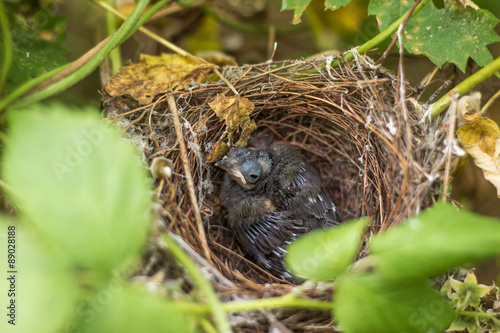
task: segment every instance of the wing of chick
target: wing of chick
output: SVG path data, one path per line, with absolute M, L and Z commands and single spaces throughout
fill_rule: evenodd
M 303 221 L 289 218 L 288 213 L 277 211 L 275 205 L 269 198 L 244 189 L 228 176 L 227 176 L 222 187 L 221 195 L 228 212 L 227 217 L 228 223 L 234 230 L 243 248 L 249 253 L 254 256 L 261 265 L 275 275 L 289 281 L 293 281 L 292 275 L 284 266 L 283 259 L 286 252 L 286 246 L 294 239 L 308 231 L 303 225 Z
M 265 214 L 259 217 L 259 221 L 252 220 L 252 223 L 242 223 L 234 228 L 242 245 L 268 270 L 272 273 L 288 281 L 293 281 L 293 278 L 289 271 L 285 268 L 283 259 L 286 253 L 286 247 L 292 240 L 305 233 L 307 229 L 303 227 L 303 222 L 299 220 L 289 220 L 281 213 L 274 211 Z
M 287 210 L 292 217 L 303 220 L 311 230 L 316 228 L 332 226 L 344 221 L 342 217 L 322 186 L 320 178 L 317 172 L 304 158 L 297 149 L 289 146 L 281 146 L 274 149 L 275 153 L 273 158 L 274 166 L 272 173 L 269 177 L 267 192 L 273 194 L 272 199 L 277 202 L 277 206 L 281 209 Z

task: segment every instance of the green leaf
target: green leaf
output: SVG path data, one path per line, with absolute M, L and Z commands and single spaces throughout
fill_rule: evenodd
M 340 9 L 341 7 L 346 5 L 350 3 L 352 1 L 350 0 L 326 0 L 325 3 L 325 9 L 328 9 L 334 11 Z
M 13 14 L 11 20 L 12 25 L 11 30 L 13 46 L 13 62 L 9 73 L 7 85 L 7 91 L 10 92 L 22 84 L 53 69 L 68 63 L 68 61 L 65 57 L 69 52 L 61 46 L 65 38 L 67 22 L 67 17 L 54 15 L 50 9 L 46 7 L 34 13 L 29 17 L 25 17 L 20 14 Z M 3 46 L 1 40 L 0 42 L 0 50 Z
M 2 259 L 0 263 L 2 274 L 0 281 L 0 301 L 2 305 L 2 318 L 0 325 L 0 332 L 33 332 L 48 333 L 59 332 L 71 317 L 74 311 L 76 301 L 77 287 L 71 276 L 69 264 L 30 231 L 25 227 L 0 215 L 0 244 L 2 244 Z M 7 252 L 12 254 L 14 261 L 8 262 Z M 12 319 L 15 326 L 9 323 Z
M 159 333 L 185 333 L 194 332 L 194 325 L 188 321 L 188 316 L 177 308 L 175 303 L 140 290 L 137 287 L 127 286 L 117 292 L 111 290 L 103 289 L 97 293 L 96 300 L 100 299 L 99 294 L 109 296 L 101 296 L 107 302 L 99 302 L 98 312 L 94 310 L 96 306 L 91 304 L 87 304 L 83 306 L 84 310 L 92 313 L 92 320 L 83 320 L 88 324 L 83 329 L 83 333 L 100 332 L 109 332 L 132 333 L 142 332 Z
M 137 153 L 130 144 L 121 138 L 117 130 L 101 121 L 97 111 L 89 109 L 71 113 L 63 105 L 53 104 L 49 106 L 36 105 L 30 110 L 18 110 L 10 112 L 10 130 L 6 139 L 2 169 L 5 181 L 9 184 L 14 198 L 24 216 L 46 236 L 48 241 L 54 244 L 66 254 L 76 266 L 101 270 L 106 272 L 130 260 L 138 254 L 146 240 L 150 218 L 150 185 Z
M 313 231 L 307 234 L 298 239 L 288 246 L 285 258 L 285 263 L 295 275 L 305 278 L 317 280 L 326 280 L 333 279 L 345 271 L 352 262 L 359 250 L 361 238 L 364 230 L 370 221 L 366 218 L 347 222 L 335 227 Z
M 309 4 L 311 0 L 283 0 L 282 3 L 281 11 L 288 10 L 294 10 L 294 17 L 292 21 L 293 24 L 297 24 L 301 22 L 301 17 L 306 8 Z
M 294 10 L 294 17 L 292 23 L 297 24 L 301 22 L 301 17 L 304 12 L 309 4 L 311 0 L 282 0 L 282 6 L 281 11 L 288 10 Z M 343 6 L 348 4 L 353 0 L 325 0 L 325 9 L 328 9 L 334 11 L 339 9 Z
M 348 333 L 355 332 L 389 333 L 412 332 L 442 332 L 450 325 L 454 318 L 454 314 L 451 304 L 443 300 L 439 293 L 430 287 L 426 280 L 402 281 L 396 282 L 388 280 L 376 273 L 360 273 L 356 274 L 347 274 L 337 278 L 333 313 L 343 331 Z
M 465 211 L 458 211 L 449 204 L 439 203 L 405 222 L 378 235 L 374 238 L 370 248 L 376 268 L 383 274 L 392 279 L 402 280 L 432 277 L 457 266 L 485 260 L 500 254 L 500 220 L 472 214 Z
M 429 57 L 431 61 L 440 67 L 446 62 L 454 63 L 464 72 L 469 56 L 479 65 L 484 66 L 491 62 L 493 58 L 486 45 L 500 41 L 498 34 L 493 30 L 499 21 L 493 14 L 486 10 L 477 10 L 471 7 L 457 7 L 453 1 L 445 1 L 445 8 L 438 9 L 430 5 L 426 6 L 410 20 L 405 28 L 403 37 L 405 49 L 410 53 Z M 388 2 L 384 0 L 371 0 L 369 7 L 369 15 L 376 15 L 381 30 L 386 28 L 399 17 L 403 15 L 412 6 L 413 2 L 401 0 Z

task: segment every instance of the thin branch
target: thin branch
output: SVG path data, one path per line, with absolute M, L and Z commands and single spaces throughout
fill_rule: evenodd
M 407 13 L 404 15 L 406 15 L 402 23 L 401 24 L 399 29 L 403 30 L 406 25 L 411 17 L 412 17 L 415 10 L 422 0 L 417 0 Z M 387 57 L 391 51 L 394 47 L 398 39 L 398 38 L 397 34 L 393 39 L 389 46 L 379 59 L 375 62 L 375 65 L 378 65 L 382 63 Z
M 482 113 L 480 114 L 484 114 L 488 109 L 499 97 L 500 99 L 500 90 L 496 92 L 483 107 L 480 112 Z
M 0 27 L 1 39 L 3 43 L 3 54 L 2 61 L 0 65 L 0 98 L 4 93 L 13 57 L 13 48 L 12 39 L 9 28 L 9 23 L 7 15 L 3 1 L 0 1 Z
M 446 148 L 445 152 L 446 158 L 445 170 L 443 182 L 442 197 L 442 201 L 445 202 L 447 201 L 447 189 L 449 182 L 451 163 L 451 158 L 453 142 L 455 134 L 455 129 L 457 110 L 457 101 L 459 96 L 458 93 L 454 93 L 451 98 L 451 102 L 449 118 L 449 126 L 448 131 Z
M 210 261 L 211 258 L 206 236 L 202 219 L 197 200 L 194 183 L 192 176 L 187 150 L 186 146 L 178 113 L 177 108 L 173 95 L 169 95 L 167 98 L 168 104 L 172 117 L 177 138 L 179 142 L 180 154 L 183 165 L 190 200 L 194 210 L 194 213 L 200 240 L 206 259 Z
M 431 119 L 435 118 L 448 108 L 451 102 L 451 98 L 456 92 L 461 96 L 469 91 L 500 70 L 500 56 L 493 61 L 478 71 L 456 86 L 453 90 L 449 92 L 436 102 L 429 107 Z
M 409 11 L 406 13 L 384 30 L 376 36 L 357 48 L 359 54 L 362 54 L 374 48 L 389 37 L 396 32 L 398 28 L 405 19 Z M 429 0 L 422 0 L 415 8 L 411 17 L 415 15 L 426 5 L 431 1 Z M 353 60 L 354 56 L 354 52 L 347 52 L 342 58 L 343 61 Z M 332 67 L 336 67 L 339 65 L 339 61 L 335 60 L 331 65 Z

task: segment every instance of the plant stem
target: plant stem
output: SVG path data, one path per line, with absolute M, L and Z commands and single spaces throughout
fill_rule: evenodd
M 184 56 L 192 56 L 174 44 L 173 44 L 162 38 L 148 29 L 141 26 L 137 29 L 149 37 L 158 42 L 177 53 Z M 103 1 L 96 1 L 97 4 L 105 9 L 110 13 L 125 20 L 125 16 L 109 5 Z M 167 1 L 163 0 L 164 3 L 169 2 Z
M 302 298 L 298 298 L 293 294 L 287 294 L 287 295 L 279 297 L 259 299 L 244 301 L 236 301 L 225 303 L 223 305 L 224 310 L 228 312 L 254 311 L 264 309 L 291 308 L 296 308 L 315 309 L 332 311 L 332 302 L 326 302 L 310 299 Z
M 164 237 L 170 251 L 189 273 L 196 284 L 204 294 L 207 300 L 207 304 L 188 303 L 189 311 L 196 312 L 212 312 L 218 332 L 225 333 L 232 333 L 231 328 L 227 317 L 221 302 L 210 284 L 204 277 L 200 270 L 193 261 L 177 244 L 171 237 L 169 234 L 165 234 Z M 205 306 L 201 309 L 200 305 Z M 177 301 L 175 306 L 178 306 Z
M 483 312 L 467 311 L 458 311 L 459 316 L 460 315 L 472 317 L 477 318 L 477 317 L 484 318 L 495 318 L 495 313 L 487 313 Z
M 222 309 L 226 312 L 230 313 L 234 312 L 257 311 L 265 309 L 268 310 L 272 309 L 293 308 L 313 309 L 331 311 L 332 309 L 332 303 L 310 299 L 291 297 L 289 293 L 288 295 L 278 297 L 259 299 L 244 301 L 235 301 L 222 303 Z M 176 307 L 184 311 L 192 313 L 202 314 L 210 312 L 211 310 L 208 304 L 189 302 L 176 302 Z
M 458 93 L 460 97 L 494 74 L 500 70 L 500 57 L 499 57 L 475 73 L 459 84 L 435 103 L 429 106 L 431 115 L 431 119 L 434 119 L 446 109 L 448 108 L 451 102 L 451 97 L 456 93 Z
M 0 97 L 2 96 L 5 90 L 8 75 L 12 61 L 13 48 L 11 34 L 10 35 L 9 25 L 3 1 L 0 1 L 0 23 L 1 35 L 2 43 L 3 47 L 1 52 L 3 53 L 2 61 L 0 69 Z
M 362 45 L 357 48 L 357 53 L 362 54 L 372 49 L 388 38 L 394 33 L 396 32 L 400 24 L 402 24 L 406 17 L 408 13 L 408 11 L 399 18 L 388 27 L 377 35 Z M 418 13 L 430 0 L 423 0 L 415 9 L 412 15 L 412 17 Z M 354 58 L 354 52 L 347 52 L 342 58 L 343 61 L 347 61 Z M 333 67 L 337 67 L 339 64 L 339 60 L 334 60 L 331 65 Z
M 7 97 L 0 101 L 0 112 L 2 112 L 6 107 L 29 91 L 46 81 L 57 75 L 62 72 L 69 67 L 72 63 L 66 64 L 43 74 L 33 79 L 28 81 L 19 87 L 15 90 L 9 95 Z
M 127 35 L 126 39 L 130 38 L 135 32 L 137 30 L 141 27 L 157 12 L 165 5 L 171 1 L 172 0 L 160 0 L 151 7 L 147 12 L 142 15 L 134 27 L 132 31 Z
M 95 70 L 112 49 L 119 45 L 132 33 L 139 28 L 138 22 L 140 16 L 150 1 L 151 0 L 139 0 L 135 9 L 111 38 L 102 49 L 97 52 L 95 56 L 84 65 L 76 70 L 70 75 L 49 86 L 26 97 L 14 105 L 16 107 L 28 105 L 60 92 L 70 87 L 81 80 L 86 77 Z M 62 66 L 48 73 L 52 77 L 58 72 L 63 71 Z M 18 94 L 18 90 L 27 91 L 24 85 L 14 92 Z M 6 107 L 5 103 L 0 103 L 0 110 Z M 12 100 L 9 95 L 9 102 L 13 101 Z
M 112 75 L 116 74 L 122 66 L 121 51 L 119 47 L 113 49 L 109 54 L 109 59 L 111 63 L 111 69 Z M 111 35 L 115 33 L 117 29 L 118 21 L 115 15 L 114 15 L 108 11 L 106 14 L 106 27 L 107 35 Z M 117 1 L 113 0 L 106 0 L 110 6 L 115 7 Z

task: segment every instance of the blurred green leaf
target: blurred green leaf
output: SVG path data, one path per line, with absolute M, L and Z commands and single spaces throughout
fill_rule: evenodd
M 477 10 L 471 7 L 457 7 L 453 1 L 445 1 L 445 8 L 438 9 L 431 5 L 426 6 L 410 20 L 404 30 L 403 38 L 405 48 L 409 53 L 428 56 L 432 62 L 440 67 L 446 62 L 453 63 L 464 72 L 469 56 L 479 65 L 483 66 L 491 62 L 493 58 L 486 45 L 500 41 L 500 36 L 493 30 L 499 21 L 493 14 L 486 10 Z M 414 2 L 401 0 L 399 1 L 372 0 L 369 5 L 369 15 L 376 15 L 381 30 L 385 29 L 398 18 L 411 8 Z
M 286 264 L 294 274 L 298 276 L 316 280 L 327 280 L 336 278 L 339 274 L 343 273 L 352 262 L 359 250 L 361 238 L 364 230 L 369 222 L 369 218 L 363 218 L 358 220 L 347 222 L 335 227 L 313 231 L 301 237 L 288 246 L 285 260 Z
M 42 74 L 69 62 L 65 57 L 69 52 L 63 48 L 62 44 L 65 38 L 65 34 L 67 23 L 67 17 L 54 15 L 49 6 L 38 10 L 28 17 L 21 14 L 13 12 L 12 7 L 7 7 L 10 11 L 10 18 L 13 47 L 13 62 L 9 74 L 7 85 L 7 91 L 10 92 L 22 84 Z M 0 39 L 0 49 L 4 47 Z
M 220 27 L 217 20 L 211 16 L 207 15 L 202 18 L 198 28 L 195 32 L 186 37 L 185 43 L 188 51 L 193 54 L 196 54 L 205 51 L 216 51 L 221 49 Z
M 193 320 L 189 321 L 187 315 L 181 311 L 177 309 L 175 303 L 140 290 L 136 287 L 128 286 L 117 293 L 109 293 L 111 296 L 99 307 L 93 311 L 92 316 L 87 315 L 85 320 L 83 320 L 83 332 L 88 333 L 101 332 L 116 333 L 135 333 L 139 332 L 158 333 L 187 333 L 195 331 L 194 327 Z M 90 307 L 85 309 L 89 311 L 96 308 Z
M 352 1 L 350 0 L 326 0 L 325 3 L 325 9 L 328 9 L 334 11 L 350 3 Z
M 454 267 L 484 260 L 500 254 L 500 220 L 472 214 L 465 211 L 458 211 L 449 204 L 439 203 L 416 216 L 412 217 L 406 222 L 379 234 L 373 239 L 370 249 L 375 265 L 380 272 L 391 279 L 405 280 L 431 277 L 444 272 Z
M 414 332 L 442 332 L 450 325 L 454 318 L 454 312 L 450 303 L 443 300 L 438 292 L 431 288 L 426 280 L 406 281 L 395 282 L 388 280 L 381 275 L 372 273 L 363 273 L 359 274 L 347 274 L 340 277 L 336 282 L 333 313 L 343 331 L 348 333 L 355 332 L 387 333 Z
M 297 24 L 301 22 L 301 17 L 304 12 L 311 1 L 312 0 L 282 0 L 282 4 L 281 11 L 288 10 L 294 10 L 294 17 L 292 23 Z M 353 0 L 325 0 L 325 9 L 333 10 L 333 11 L 338 9 L 346 5 Z
M 6 139 L 2 169 L 5 181 L 10 185 L 16 202 L 25 216 L 46 236 L 48 241 L 55 244 L 78 266 L 107 272 L 136 256 L 146 241 L 150 217 L 150 187 L 145 170 L 136 151 L 109 125 L 101 122 L 97 110 L 89 109 L 71 113 L 62 104 L 53 104 L 48 106 L 36 105 L 29 110 L 16 110 L 10 112 L 10 130 Z
M 301 17 L 304 11 L 305 11 L 311 0 L 283 0 L 282 3 L 281 11 L 288 10 L 294 10 L 294 17 L 292 21 L 293 24 L 297 24 L 301 22 Z
M 33 332 L 48 333 L 59 332 L 74 312 L 77 287 L 73 280 L 68 263 L 33 234 L 28 232 L 27 228 L 0 215 L 0 244 L 2 244 L 2 257 L 0 268 L 3 274 L 0 280 L 0 298 L 3 313 L 0 328 L 0 332 Z M 9 231 L 11 236 L 15 237 L 15 248 L 11 247 L 9 252 L 15 256 L 13 267 L 8 266 L 7 256 Z M 7 308 L 11 303 L 11 299 L 14 299 L 15 310 Z M 10 317 L 11 310 L 15 312 L 15 318 Z M 7 322 L 14 319 L 15 326 Z M 13 225 L 15 229 L 14 236 L 11 230 Z M 17 273 L 9 273 L 13 270 Z

